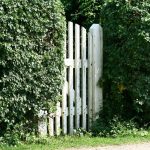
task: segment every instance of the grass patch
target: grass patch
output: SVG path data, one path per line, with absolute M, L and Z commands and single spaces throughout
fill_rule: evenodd
M 136 143 L 145 142 L 149 142 L 150 140 L 150 132 L 148 135 L 144 136 L 143 137 L 138 135 L 121 137 L 111 138 L 93 137 L 85 136 L 81 137 L 75 136 L 63 136 L 51 138 L 40 139 L 38 144 L 38 141 L 35 142 L 37 143 L 25 144 L 26 143 L 21 144 L 16 147 L 11 147 L 4 145 L 0 145 L 0 150 L 58 150 L 56 149 L 62 150 L 66 148 L 71 148 L 88 147 L 93 147 L 111 145 L 129 144 Z

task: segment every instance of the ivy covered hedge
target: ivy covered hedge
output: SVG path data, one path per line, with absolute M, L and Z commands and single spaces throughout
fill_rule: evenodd
M 63 12 L 63 7 L 59 0 L 52 1 L 50 0 L 5 0 L 1 0 L 0 3 L 0 136 L 4 136 L 16 128 L 22 131 L 17 132 L 27 132 L 35 130 L 34 121 L 36 122 L 36 118 L 37 112 L 42 108 L 51 109 L 50 105 L 60 99 L 60 93 L 62 84 L 63 64 L 63 45 L 65 29 L 65 20 Z

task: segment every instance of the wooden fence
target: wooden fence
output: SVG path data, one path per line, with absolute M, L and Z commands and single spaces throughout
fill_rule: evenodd
M 48 116 L 46 111 L 41 110 L 39 114 L 39 119 L 38 128 L 40 135 L 46 135 L 48 134 L 52 136 L 54 135 L 67 134 L 73 134 L 74 129 L 82 128 L 87 131 L 91 126 L 93 121 L 95 121 L 102 106 L 102 88 L 98 86 L 98 82 L 102 75 L 103 50 L 103 43 L 102 30 L 101 26 L 97 24 L 93 24 L 90 29 L 88 35 L 85 28 L 80 26 L 77 24 L 74 25 L 72 22 L 68 22 L 67 36 L 65 40 L 65 72 L 65 81 L 64 86 L 62 91 L 63 95 L 62 102 L 57 103 L 56 109 L 57 109 L 55 113 L 51 114 Z

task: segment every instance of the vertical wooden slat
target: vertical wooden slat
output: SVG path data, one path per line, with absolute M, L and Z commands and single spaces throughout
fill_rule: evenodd
M 93 68 L 92 73 L 93 73 L 92 77 L 93 85 L 92 84 L 93 92 L 93 121 L 95 121 L 99 116 L 99 112 L 102 108 L 103 100 L 103 96 L 102 89 L 98 84 L 98 83 L 102 76 L 102 71 L 103 65 L 102 60 L 103 62 L 102 57 L 103 53 L 102 46 L 102 29 L 100 25 L 98 24 L 93 24 L 90 29 L 90 31 L 92 35 L 93 39 L 92 40 L 92 58 Z
M 55 125 L 56 131 L 56 135 L 60 135 L 60 111 L 61 113 L 60 108 L 60 102 L 57 102 L 56 110 L 57 108 L 56 113 L 56 117 L 55 115 L 56 120 Z
M 79 112 L 80 110 L 80 104 L 79 106 L 80 100 L 80 68 L 79 64 L 80 58 L 80 26 L 76 24 L 75 25 L 75 126 L 77 130 L 79 128 L 80 120 L 80 116 Z
M 67 94 L 68 90 L 66 85 L 68 84 L 67 80 L 66 79 L 66 65 L 64 68 L 64 81 L 63 92 L 61 93 L 63 93 L 62 108 L 62 133 L 65 134 L 67 133 L 67 115 L 66 113 L 67 109 L 66 111 L 67 107 Z M 65 36 L 64 47 L 64 59 L 66 59 L 66 38 Z
M 49 134 L 50 136 L 54 136 L 54 115 L 52 114 L 50 114 L 49 119 L 49 126 L 48 124 L 49 129 L 47 130 L 49 130 Z
M 92 118 L 93 114 L 92 113 L 93 109 L 92 111 L 93 106 L 92 99 L 92 84 L 93 86 L 92 79 L 92 65 L 93 67 L 92 60 L 92 43 L 93 39 L 92 41 L 92 36 L 90 32 L 88 34 L 88 114 L 89 118 L 88 123 L 88 127 L 90 128 L 92 124 Z
M 68 87 L 69 103 L 69 133 L 72 134 L 73 134 L 73 103 L 74 99 L 73 86 L 73 66 L 69 66 L 69 80 Z M 71 59 L 72 61 L 73 57 L 73 24 L 72 22 L 68 22 L 68 43 L 69 59 Z
M 82 27 L 81 34 L 82 40 L 81 45 L 82 43 L 81 47 L 82 55 L 82 128 L 86 130 L 86 118 L 87 120 L 86 115 L 86 29 Z

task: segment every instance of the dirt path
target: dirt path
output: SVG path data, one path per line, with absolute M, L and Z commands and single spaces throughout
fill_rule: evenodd
M 76 149 L 75 148 L 69 149 L 66 150 L 150 150 L 150 143 L 144 143 L 140 144 L 135 144 L 121 145 L 109 146 L 103 147 L 89 148 L 82 148 Z

